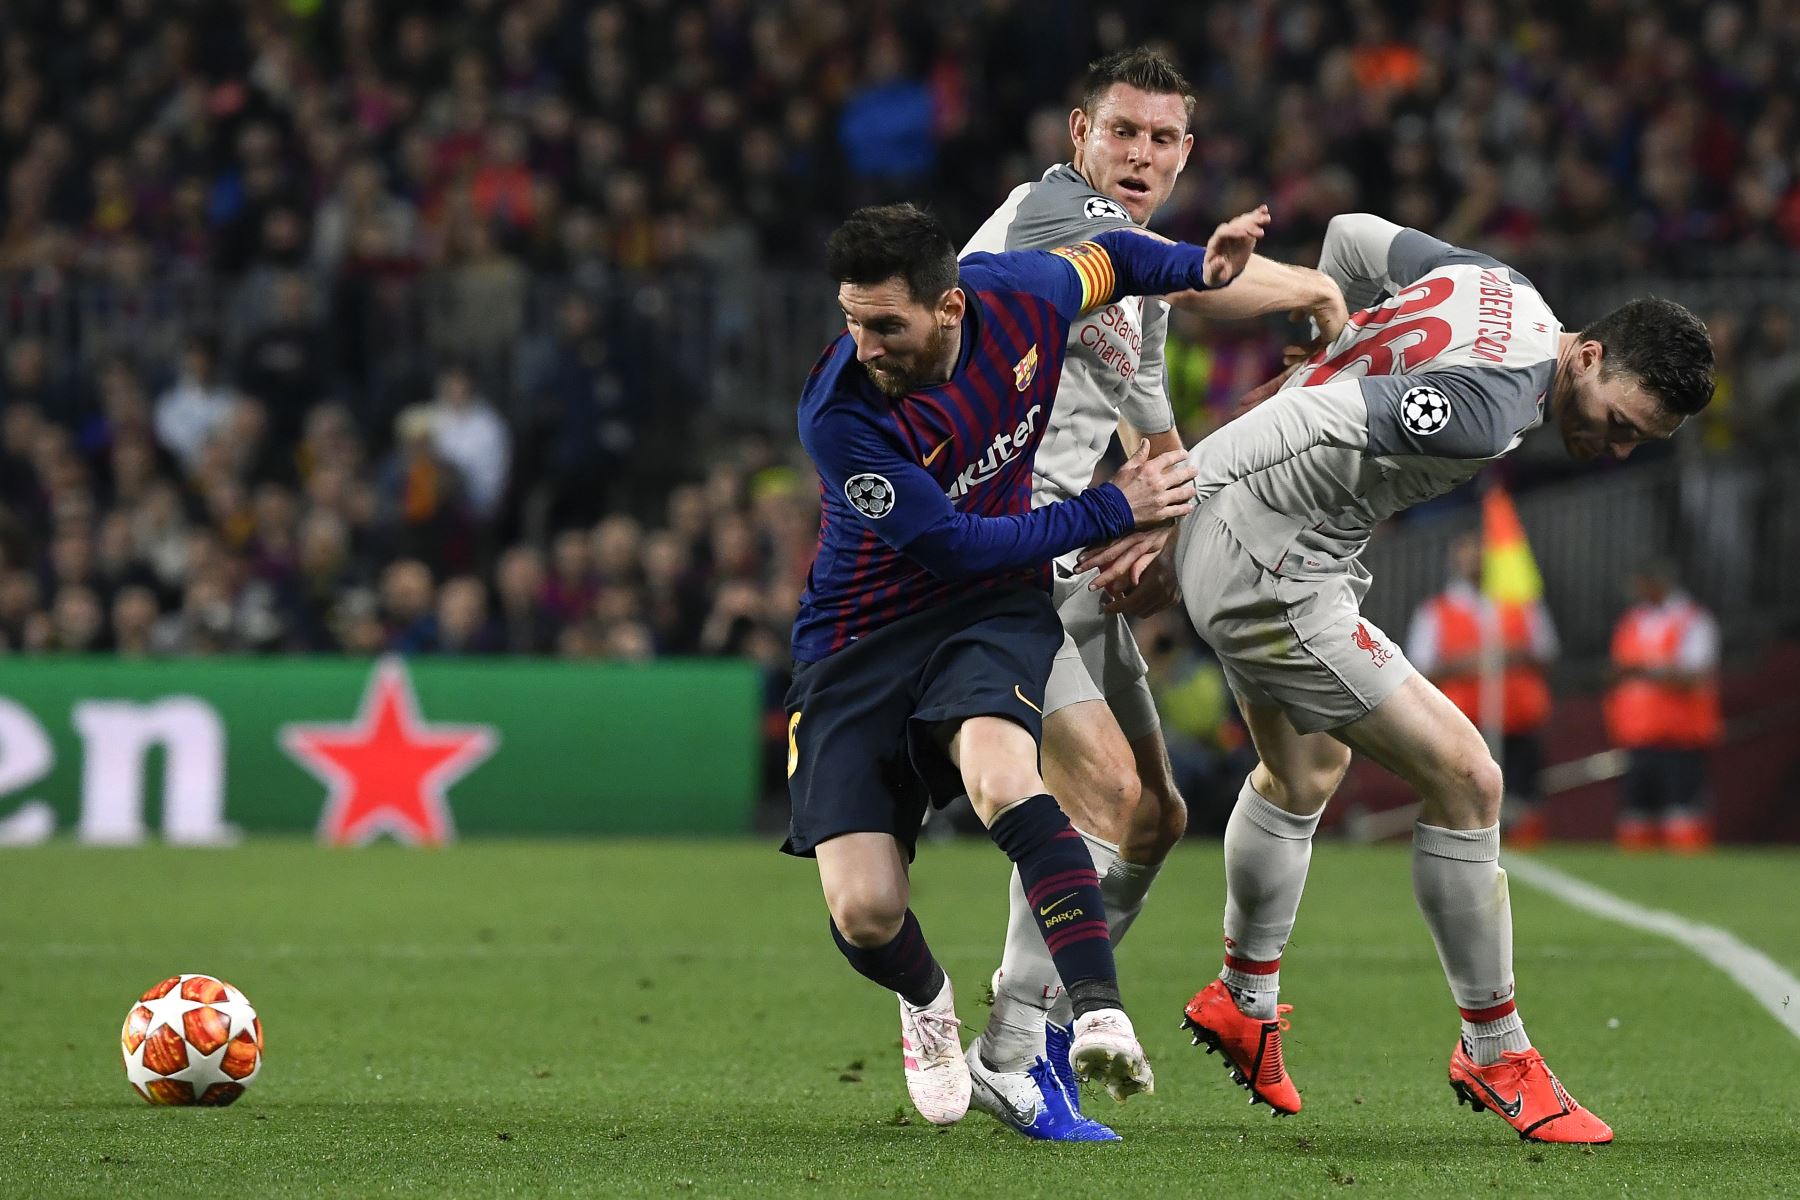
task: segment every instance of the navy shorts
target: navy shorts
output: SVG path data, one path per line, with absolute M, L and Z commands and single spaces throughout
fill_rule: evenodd
M 871 633 L 822 660 L 798 666 L 786 697 L 789 737 L 790 834 L 782 850 L 809 857 L 819 843 L 849 832 L 875 832 L 893 835 L 911 855 L 928 805 L 940 808 L 965 792 L 959 772 L 949 758 L 946 725 L 977 716 L 1001 716 L 1019 723 L 1041 744 L 1044 689 L 1064 632 L 1048 592 L 1009 587 L 910 615 Z

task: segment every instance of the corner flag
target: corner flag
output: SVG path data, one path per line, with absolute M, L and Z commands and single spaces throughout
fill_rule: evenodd
M 1494 605 L 1527 604 L 1540 600 L 1543 592 L 1542 580 L 1514 506 L 1504 487 L 1496 483 L 1485 489 L 1482 499 L 1482 592 Z

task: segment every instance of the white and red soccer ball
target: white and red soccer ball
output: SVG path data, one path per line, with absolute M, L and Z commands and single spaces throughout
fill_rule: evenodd
M 165 979 L 145 992 L 128 1013 L 120 1036 L 127 1079 L 142 1098 L 152 1104 L 224 1106 L 233 1103 L 260 1072 L 264 1034 L 256 1012 L 242 992 L 219 979 L 204 974 L 184 974 Z

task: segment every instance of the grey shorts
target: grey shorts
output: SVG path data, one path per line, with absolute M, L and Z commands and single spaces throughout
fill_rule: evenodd
M 1159 730 L 1160 724 L 1146 675 L 1147 666 L 1125 617 L 1104 612 L 1101 593 L 1087 590 L 1094 571 L 1067 578 L 1063 576 L 1074 556 L 1056 563 L 1052 597 L 1065 632 L 1062 648 L 1057 653 L 1045 693 L 1045 716 L 1082 701 L 1103 700 L 1109 705 L 1127 741 L 1135 741 Z
M 1276 573 L 1258 564 L 1219 518 L 1204 513 L 1183 525 L 1179 547 L 1180 575 L 1187 609 L 1195 627 L 1219 656 L 1226 678 L 1241 702 L 1279 706 L 1301 734 L 1332 730 L 1365 716 L 1395 692 L 1415 670 L 1396 643 L 1358 612 L 1371 580 L 1359 562 L 1324 562 L 1291 553 Z

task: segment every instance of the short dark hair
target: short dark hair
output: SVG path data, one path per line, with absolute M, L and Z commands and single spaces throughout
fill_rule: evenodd
M 959 279 L 955 247 L 940 222 L 930 213 L 908 202 L 857 209 L 830 236 L 827 243 L 827 271 L 836 282 L 873 285 L 898 277 L 904 280 L 913 301 L 930 304 L 956 285 Z
M 1602 375 L 1630 374 L 1670 412 L 1686 417 L 1700 412 L 1711 401 L 1714 391 L 1714 355 L 1710 335 L 1704 323 L 1684 306 L 1668 300 L 1653 297 L 1629 301 L 1580 332 L 1583 339 L 1599 342 L 1605 349 L 1602 365 Z
M 1152 94 L 1174 94 L 1182 97 L 1186 113 L 1190 118 L 1197 103 L 1193 87 L 1166 55 L 1148 46 L 1140 46 L 1132 49 L 1115 52 L 1090 63 L 1082 84 L 1082 108 L 1091 114 L 1106 91 L 1114 85 L 1124 84 Z

